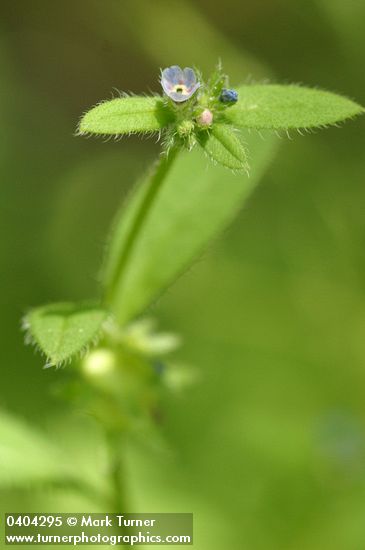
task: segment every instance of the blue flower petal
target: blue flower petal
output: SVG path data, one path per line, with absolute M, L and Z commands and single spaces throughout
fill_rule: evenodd
M 174 85 L 178 84 L 180 81 L 184 79 L 184 77 L 183 72 L 179 66 L 172 66 L 168 68 L 167 68 L 162 71 L 162 78 L 168 83 Z
M 188 87 L 193 87 L 196 83 L 197 82 L 196 77 L 194 70 L 188 67 L 186 67 L 183 71 L 185 85 Z
M 200 83 L 196 81 L 196 75 L 192 68 L 187 67 L 183 70 L 178 66 L 172 66 L 165 69 L 161 72 L 161 85 L 166 95 L 176 102 L 183 102 L 189 99 L 196 91 L 199 87 Z

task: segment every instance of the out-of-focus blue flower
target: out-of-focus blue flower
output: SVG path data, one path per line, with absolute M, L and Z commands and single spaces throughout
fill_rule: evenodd
M 219 98 L 221 102 L 226 103 L 236 103 L 238 99 L 238 92 L 232 89 L 223 89 Z
M 200 86 L 200 82 L 197 81 L 195 73 L 192 69 L 187 67 L 182 69 L 178 66 L 172 66 L 163 70 L 161 74 L 161 85 L 166 95 L 176 102 L 183 102 L 189 99 L 197 90 Z

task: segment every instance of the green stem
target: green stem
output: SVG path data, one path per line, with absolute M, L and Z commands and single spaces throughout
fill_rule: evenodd
M 113 271 L 113 275 L 106 290 L 106 302 L 110 304 L 113 300 L 113 296 L 115 287 L 123 275 L 136 243 L 152 206 L 177 155 L 178 149 L 171 149 L 168 154 L 162 154 L 154 166 L 150 180 L 147 184 L 149 187 L 141 203 L 130 227 L 125 242 L 123 249 L 120 255 L 117 267 Z
M 126 496 L 127 495 L 126 478 L 121 452 L 121 434 L 117 432 L 112 431 L 107 433 L 107 437 L 109 450 L 109 461 L 110 497 L 109 502 L 110 512 L 119 515 L 125 515 L 126 513 L 130 513 Z M 131 535 L 131 531 L 124 527 L 115 527 L 115 534 L 119 536 L 127 535 Z
M 128 512 L 126 498 L 126 484 L 123 465 L 121 455 L 121 443 L 119 434 L 113 432 L 108 434 L 109 452 L 109 459 L 110 463 L 109 470 L 111 490 L 110 499 L 111 512 L 121 514 Z

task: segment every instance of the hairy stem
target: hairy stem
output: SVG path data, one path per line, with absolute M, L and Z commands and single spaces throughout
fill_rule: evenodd
M 178 153 L 178 149 L 171 149 L 168 154 L 161 155 L 154 167 L 150 179 L 147 184 L 149 187 L 129 229 L 125 243 L 120 255 L 117 267 L 115 269 L 112 277 L 108 284 L 106 291 L 106 302 L 110 305 L 113 301 L 114 291 L 117 283 L 123 276 L 129 260 L 133 252 L 134 248 L 149 212 L 159 192 L 163 185 L 165 179 Z

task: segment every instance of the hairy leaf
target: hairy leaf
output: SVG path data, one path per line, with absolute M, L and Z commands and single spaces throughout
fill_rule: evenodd
M 330 92 L 307 88 L 295 85 L 250 85 L 239 88 L 239 99 L 238 103 L 225 111 L 225 120 L 240 128 L 277 129 L 313 128 L 332 124 L 365 112 L 362 107 L 349 99 Z
M 76 354 L 83 351 L 97 337 L 100 332 L 102 324 L 106 317 L 106 312 L 99 308 L 92 306 L 82 306 L 69 303 L 58 303 L 48 305 L 31 310 L 25 318 L 25 327 L 31 339 L 40 349 L 46 355 L 49 366 L 58 366 L 71 358 Z
M 259 178 L 272 155 L 274 145 L 277 141 L 275 136 L 267 136 L 265 141 L 258 136 L 248 136 L 247 140 L 252 156 L 253 171 L 249 179 L 246 174 L 236 175 L 219 166 L 214 166 L 198 151 L 183 153 L 178 157 L 159 188 L 152 198 L 149 193 L 151 180 L 147 178 L 141 182 L 118 218 L 104 269 L 104 282 L 108 295 L 108 300 L 116 316 L 122 324 L 127 322 L 140 313 L 195 260 L 210 240 L 230 222 Z M 134 239 L 129 238 L 133 227 Z M 147 201 L 148 209 L 143 208 Z M 139 224 L 134 223 L 138 217 Z M 138 224 L 138 232 L 134 231 Z
M 79 124 L 78 134 L 121 135 L 135 133 L 145 133 L 156 132 L 167 126 L 173 119 L 173 114 L 164 103 L 160 97 L 122 97 L 103 102 L 88 111 L 82 118 Z
M 200 144 L 209 157 L 214 161 L 228 168 L 235 170 L 240 170 L 247 169 L 248 165 L 245 146 L 244 145 L 242 139 L 232 127 L 225 124 L 215 123 L 210 131 L 202 132 L 199 138 Z

